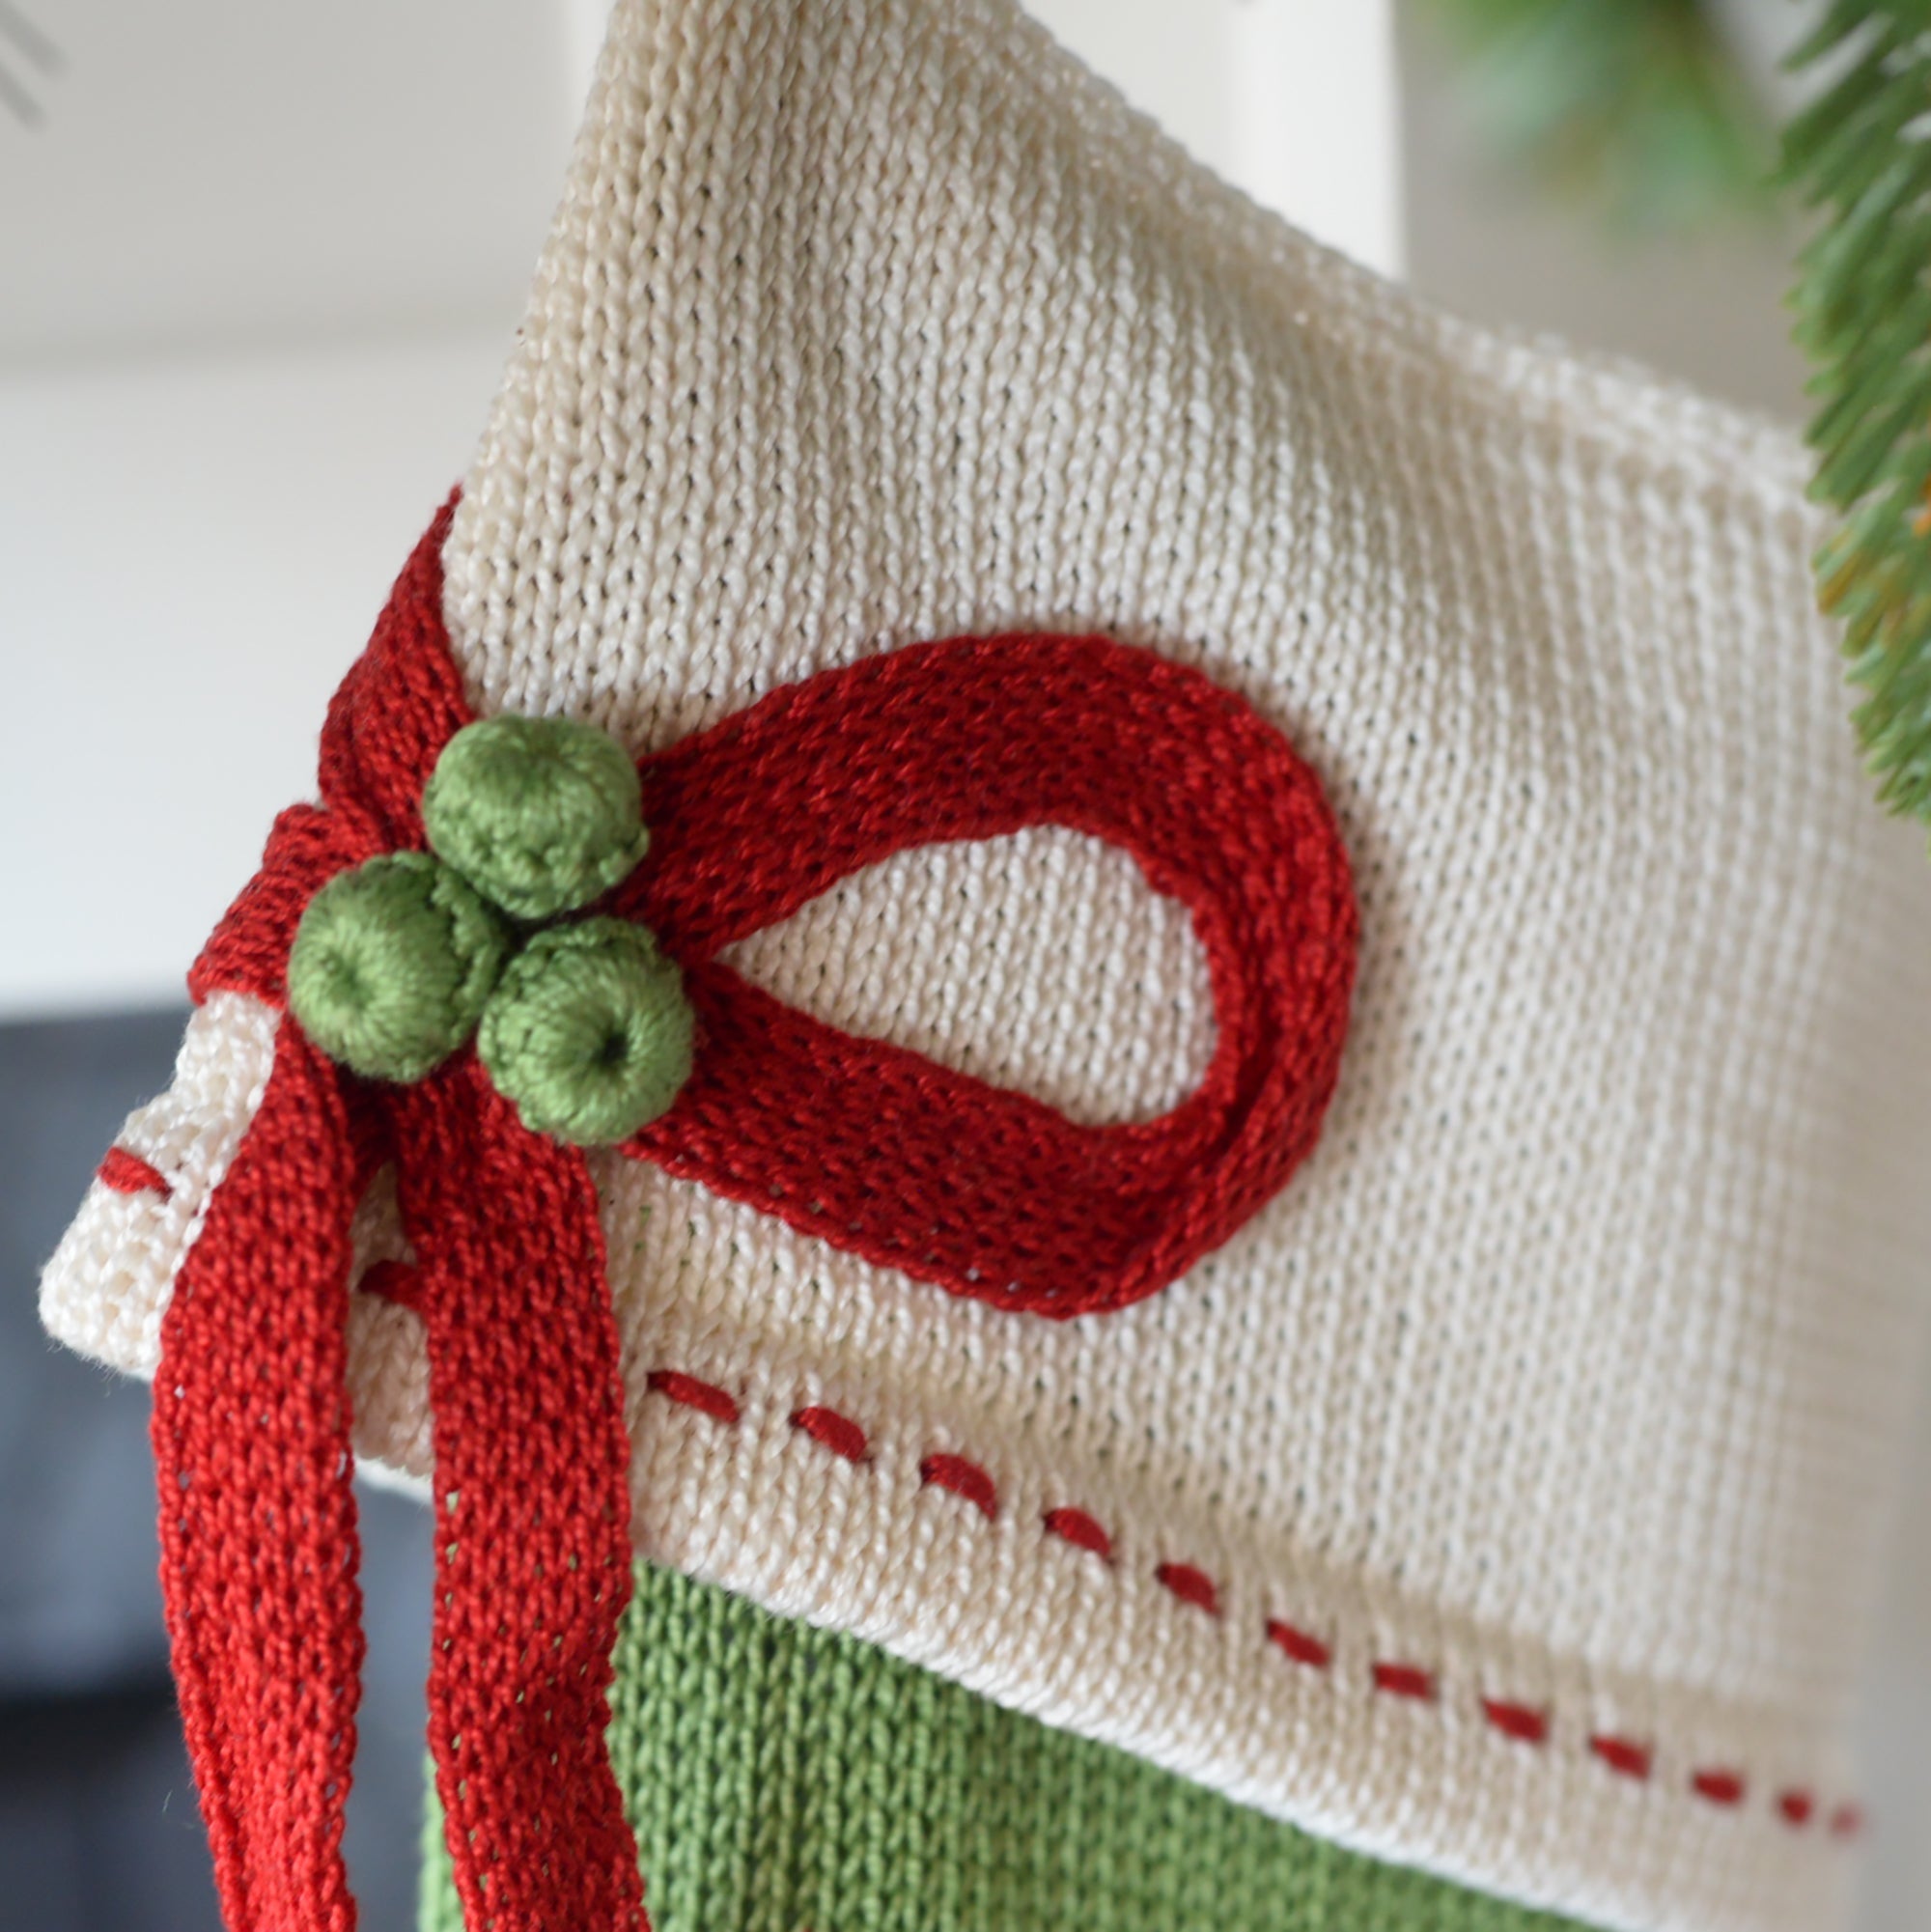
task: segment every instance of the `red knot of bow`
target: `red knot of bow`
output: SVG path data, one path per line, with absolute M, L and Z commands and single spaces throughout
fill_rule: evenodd
M 876 1263 L 1007 1309 L 1062 1318 L 1117 1309 L 1168 1284 L 1259 1211 L 1311 1149 L 1336 1078 L 1354 972 L 1357 924 L 1348 862 L 1317 778 L 1245 702 L 1189 669 L 1104 638 L 1018 635 L 910 646 L 817 675 L 639 763 L 651 852 L 599 911 L 646 922 L 682 971 L 698 1027 L 693 1072 L 674 1106 L 621 1149 Z M 598 1198 L 583 1152 L 530 1132 L 465 1049 L 414 1085 L 387 1086 L 348 1076 L 284 1018 L 266 1092 L 179 1276 L 164 1322 L 154 1422 L 169 1625 L 183 1717 L 230 1932 L 345 1932 L 355 1920 L 340 1851 L 362 1648 L 347 1383 L 351 1215 L 378 1168 L 391 1163 L 411 1261 L 380 1281 L 425 1324 L 434 1438 L 435 1598 L 429 1724 L 459 1890 L 469 1926 L 573 1932 L 646 1925 L 637 1858 L 604 1746 L 611 1650 L 630 1583 L 629 1447 Z M 1217 1042 L 1198 1089 L 1146 1124 L 1091 1127 L 889 1043 L 848 1035 L 783 1003 L 725 966 L 720 953 L 873 862 L 932 842 L 988 839 L 1048 824 L 1130 852 L 1154 888 L 1188 907 L 1211 971 Z M 422 792 L 443 745 L 471 719 L 440 616 L 445 508 L 406 566 L 370 643 L 332 702 L 321 747 L 321 803 L 282 814 L 262 864 L 195 966 L 193 994 L 238 990 L 281 1008 L 294 928 L 323 883 L 378 854 L 423 849 Z

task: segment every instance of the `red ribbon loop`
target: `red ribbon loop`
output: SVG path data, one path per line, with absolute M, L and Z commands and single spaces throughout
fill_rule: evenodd
M 1163 1287 L 1238 1229 L 1281 1185 L 1312 1147 L 1338 1072 L 1356 955 L 1356 912 L 1347 859 L 1318 781 L 1282 737 L 1241 700 L 1192 671 L 1105 639 L 1021 635 L 911 646 L 790 686 L 642 765 L 653 854 L 615 897 L 614 910 L 647 922 L 681 965 L 701 1022 L 693 1079 L 672 1110 L 626 1149 L 871 1260 L 1002 1306 L 1066 1317 L 1122 1306 Z M 1209 964 L 1218 1039 L 1203 1083 L 1179 1107 L 1147 1124 L 1097 1128 L 891 1044 L 846 1034 L 783 1004 L 717 961 L 721 948 L 781 919 L 855 871 L 910 848 L 1009 834 L 1041 825 L 1067 827 L 1128 851 L 1154 887 L 1187 905 Z
M 786 688 L 640 765 L 652 855 L 599 910 L 646 921 L 681 967 L 699 1021 L 695 1072 L 674 1106 L 623 1149 L 867 1259 L 1000 1306 L 1063 1317 L 1117 1308 L 1167 1285 L 1253 1217 L 1311 1150 L 1337 1076 L 1356 960 L 1356 911 L 1347 858 L 1316 776 L 1250 706 L 1195 672 L 1106 639 L 1020 635 L 909 646 Z M 346 1388 L 350 1218 L 377 1164 L 392 1160 L 413 1264 L 407 1299 L 426 1326 L 435 1440 L 437 1606 L 430 1728 L 466 1923 L 556 1932 L 644 1924 L 636 1860 L 603 1746 L 610 1650 L 630 1583 L 629 1449 L 598 1200 L 583 1155 L 527 1132 L 467 1049 L 413 1088 L 375 1087 L 330 1066 L 285 1018 L 267 1094 L 178 1280 L 164 1327 L 154 1432 L 162 1502 L 163 1573 L 182 1706 L 231 1932 L 344 1932 L 354 1920 L 339 1856 L 360 1649 Z M 1097 1128 L 886 1042 L 850 1036 L 786 1005 L 723 965 L 721 951 L 893 853 L 1053 825 L 1117 845 L 1189 912 L 1212 976 L 1217 1042 L 1199 1089 L 1156 1121 Z M 196 964 L 193 992 L 242 991 L 280 1007 L 290 948 L 306 903 L 331 877 L 383 851 L 422 849 L 421 794 L 444 743 L 471 718 L 439 615 L 446 507 L 405 570 L 374 638 L 332 703 L 322 750 L 322 802 L 281 816 L 262 866 Z

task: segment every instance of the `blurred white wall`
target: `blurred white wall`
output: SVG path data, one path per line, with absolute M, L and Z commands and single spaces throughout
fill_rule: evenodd
M 1052 32 L 1217 172 L 1314 236 L 1386 274 L 1402 265 L 1402 193 L 1391 0 L 1025 0 Z
M 556 0 L 331 0 L 327 7 L 191 0 L 137 8 L 120 0 L 9 0 L 60 47 L 59 70 L 43 74 L 16 56 L 9 62 L 40 105 L 38 127 L 0 111 L 0 361 L 114 356 L 464 328 L 518 308 L 531 250 L 552 205 L 566 113 Z
M 0 1019 L 175 1001 L 197 946 L 255 864 L 271 813 L 309 787 L 324 701 L 364 640 L 400 562 L 466 462 L 517 322 L 558 183 L 572 119 L 569 41 L 557 0 L 335 0 L 327 8 L 190 0 L 133 10 L 116 0 L 14 0 L 60 49 L 56 71 L 14 61 L 39 122 L 0 110 L 0 635 L 11 698 L 0 718 Z
M 270 815 L 308 786 L 324 700 L 359 648 L 406 550 L 465 463 L 518 320 L 608 0 L 340 0 L 326 8 L 188 0 L 134 11 L 114 0 L 17 0 L 61 47 L 60 71 L 29 74 L 41 123 L 0 119 L 0 632 L 13 700 L 0 716 L 0 1019 L 131 1006 L 178 998 L 185 966 L 255 863 Z M 1389 0 L 1040 0 L 1048 21 L 1223 171 L 1364 260 L 1394 266 L 1398 191 Z

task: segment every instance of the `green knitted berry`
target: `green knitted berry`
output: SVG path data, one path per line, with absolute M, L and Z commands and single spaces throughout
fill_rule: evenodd
M 507 925 L 457 873 L 424 853 L 383 854 L 331 880 L 310 900 L 290 953 L 287 978 L 290 1008 L 307 1035 L 331 1058 L 370 1078 L 404 1083 L 419 1079 L 462 1045 L 473 1029 L 501 972 L 512 938 Z
M 636 768 L 622 746 L 605 733 L 567 719 L 504 715 L 466 726 L 442 750 L 425 792 L 422 814 L 432 848 L 488 898 L 519 919 L 537 922 L 589 903 L 628 875 L 647 850 Z
M 525 1127 L 574 1145 L 621 1142 L 670 1108 L 691 1070 L 694 1022 L 680 972 L 645 928 L 616 919 L 595 919 L 539 932 L 510 964 L 484 1012 L 478 1034 L 478 1052 L 499 1091 L 516 1104 Z

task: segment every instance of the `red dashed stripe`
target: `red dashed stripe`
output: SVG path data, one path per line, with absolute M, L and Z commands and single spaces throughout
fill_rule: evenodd
M 989 1519 L 995 1519 L 997 1512 L 996 1489 L 991 1476 L 982 1467 L 957 1455 L 938 1453 L 927 1457 L 920 1466 L 921 1479 L 925 1484 L 949 1490 L 975 1505 Z
M 648 1378 L 648 1386 L 671 1401 L 698 1411 L 724 1424 L 736 1424 L 741 1418 L 741 1411 L 735 1398 L 722 1387 L 675 1371 L 654 1371 Z
M 1416 1700 L 1430 1700 L 1435 1693 L 1434 1677 L 1426 1670 L 1411 1664 L 1388 1661 L 1378 1661 L 1371 1666 L 1375 1690 L 1387 1694 Z
M 921 1483 L 961 1496 L 993 1521 L 998 1515 L 998 1489 L 986 1468 L 953 1452 L 934 1452 L 920 1462 Z M 827 1407 L 808 1406 L 792 1413 L 792 1425 L 838 1457 L 857 1465 L 869 1460 L 869 1439 L 858 1422 Z M 730 1425 L 741 1421 L 741 1408 L 729 1390 L 670 1369 L 648 1376 L 651 1390 Z M 1488 1725 L 1510 1740 L 1542 1747 L 1552 1738 L 1552 1715 L 1541 1707 L 1501 1697 L 1482 1697 L 1479 1706 Z M 1111 1535 L 1094 1516 L 1070 1504 L 1045 1510 L 1041 1522 L 1047 1533 L 1111 1563 L 1114 1553 Z M 1587 1736 L 1587 1750 L 1613 1774 L 1637 1781 L 1650 1780 L 1655 1766 L 1652 1747 L 1621 1735 L 1598 1732 Z M 1414 1663 L 1377 1659 L 1369 1667 L 1376 1692 L 1418 1702 L 1436 1701 L 1440 1688 L 1434 1673 Z M 1218 1585 L 1192 1564 L 1163 1560 L 1154 1569 L 1155 1580 L 1182 1601 L 1217 1617 L 1221 1614 Z M 1335 1661 L 1329 1641 L 1276 1617 L 1264 1623 L 1266 1638 L 1296 1664 L 1327 1672 Z M 1707 1766 L 1692 1773 L 1688 1786 L 1699 1799 L 1723 1807 L 1741 1807 L 1750 1788 L 1743 1771 Z M 101 1182 L 122 1191 L 168 1190 L 164 1178 L 126 1149 L 115 1148 L 100 1166 Z M 1774 1812 L 1790 1829 L 1805 1829 L 1820 1813 L 1812 1791 L 1793 1786 L 1776 1794 Z M 1828 1813 L 1827 1828 L 1832 1836 L 1850 1840 L 1864 1832 L 1866 1819 L 1859 1806 L 1845 1803 Z
M 172 1186 L 164 1175 L 150 1162 L 126 1148 L 115 1146 L 104 1156 L 97 1171 L 97 1178 L 110 1190 L 126 1195 L 151 1190 L 165 1199 L 172 1195 Z
M 1327 1669 L 1331 1662 L 1331 1652 L 1329 1645 L 1310 1634 L 1277 1619 L 1270 1619 L 1266 1626 L 1267 1638 L 1297 1663 L 1318 1669 Z
M 1693 1791 L 1708 1802 L 1721 1806 L 1733 1806 L 1741 1805 L 1747 1793 L 1747 1782 L 1741 1775 L 1729 1769 L 1709 1768 L 1695 1771 L 1691 1779 Z
M 1217 1590 L 1214 1581 L 1198 1568 L 1186 1563 L 1162 1562 L 1156 1568 L 1156 1580 L 1181 1600 L 1216 1617 L 1219 1614 Z
M 1547 1741 L 1550 1729 L 1549 1717 L 1545 1711 L 1522 1703 L 1499 1699 L 1483 1698 L 1482 1709 L 1489 1723 L 1502 1734 L 1523 1743 L 1541 1745 Z
M 1652 1775 L 1653 1754 L 1647 1747 L 1627 1739 L 1611 1735 L 1595 1734 L 1588 1741 L 1590 1751 L 1611 1770 L 1621 1776 L 1644 1781 Z
M 852 1463 L 862 1463 L 868 1456 L 868 1440 L 863 1429 L 852 1419 L 827 1408 L 812 1406 L 799 1409 L 791 1417 L 792 1424 L 834 1454 Z
M 1042 1521 L 1049 1532 L 1109 1562 L 1112 1556 L 1111 1539 L 1105 1529 L 1089 1514 L 1077 1508 L 1062 1506 L 1046 1511 Z

